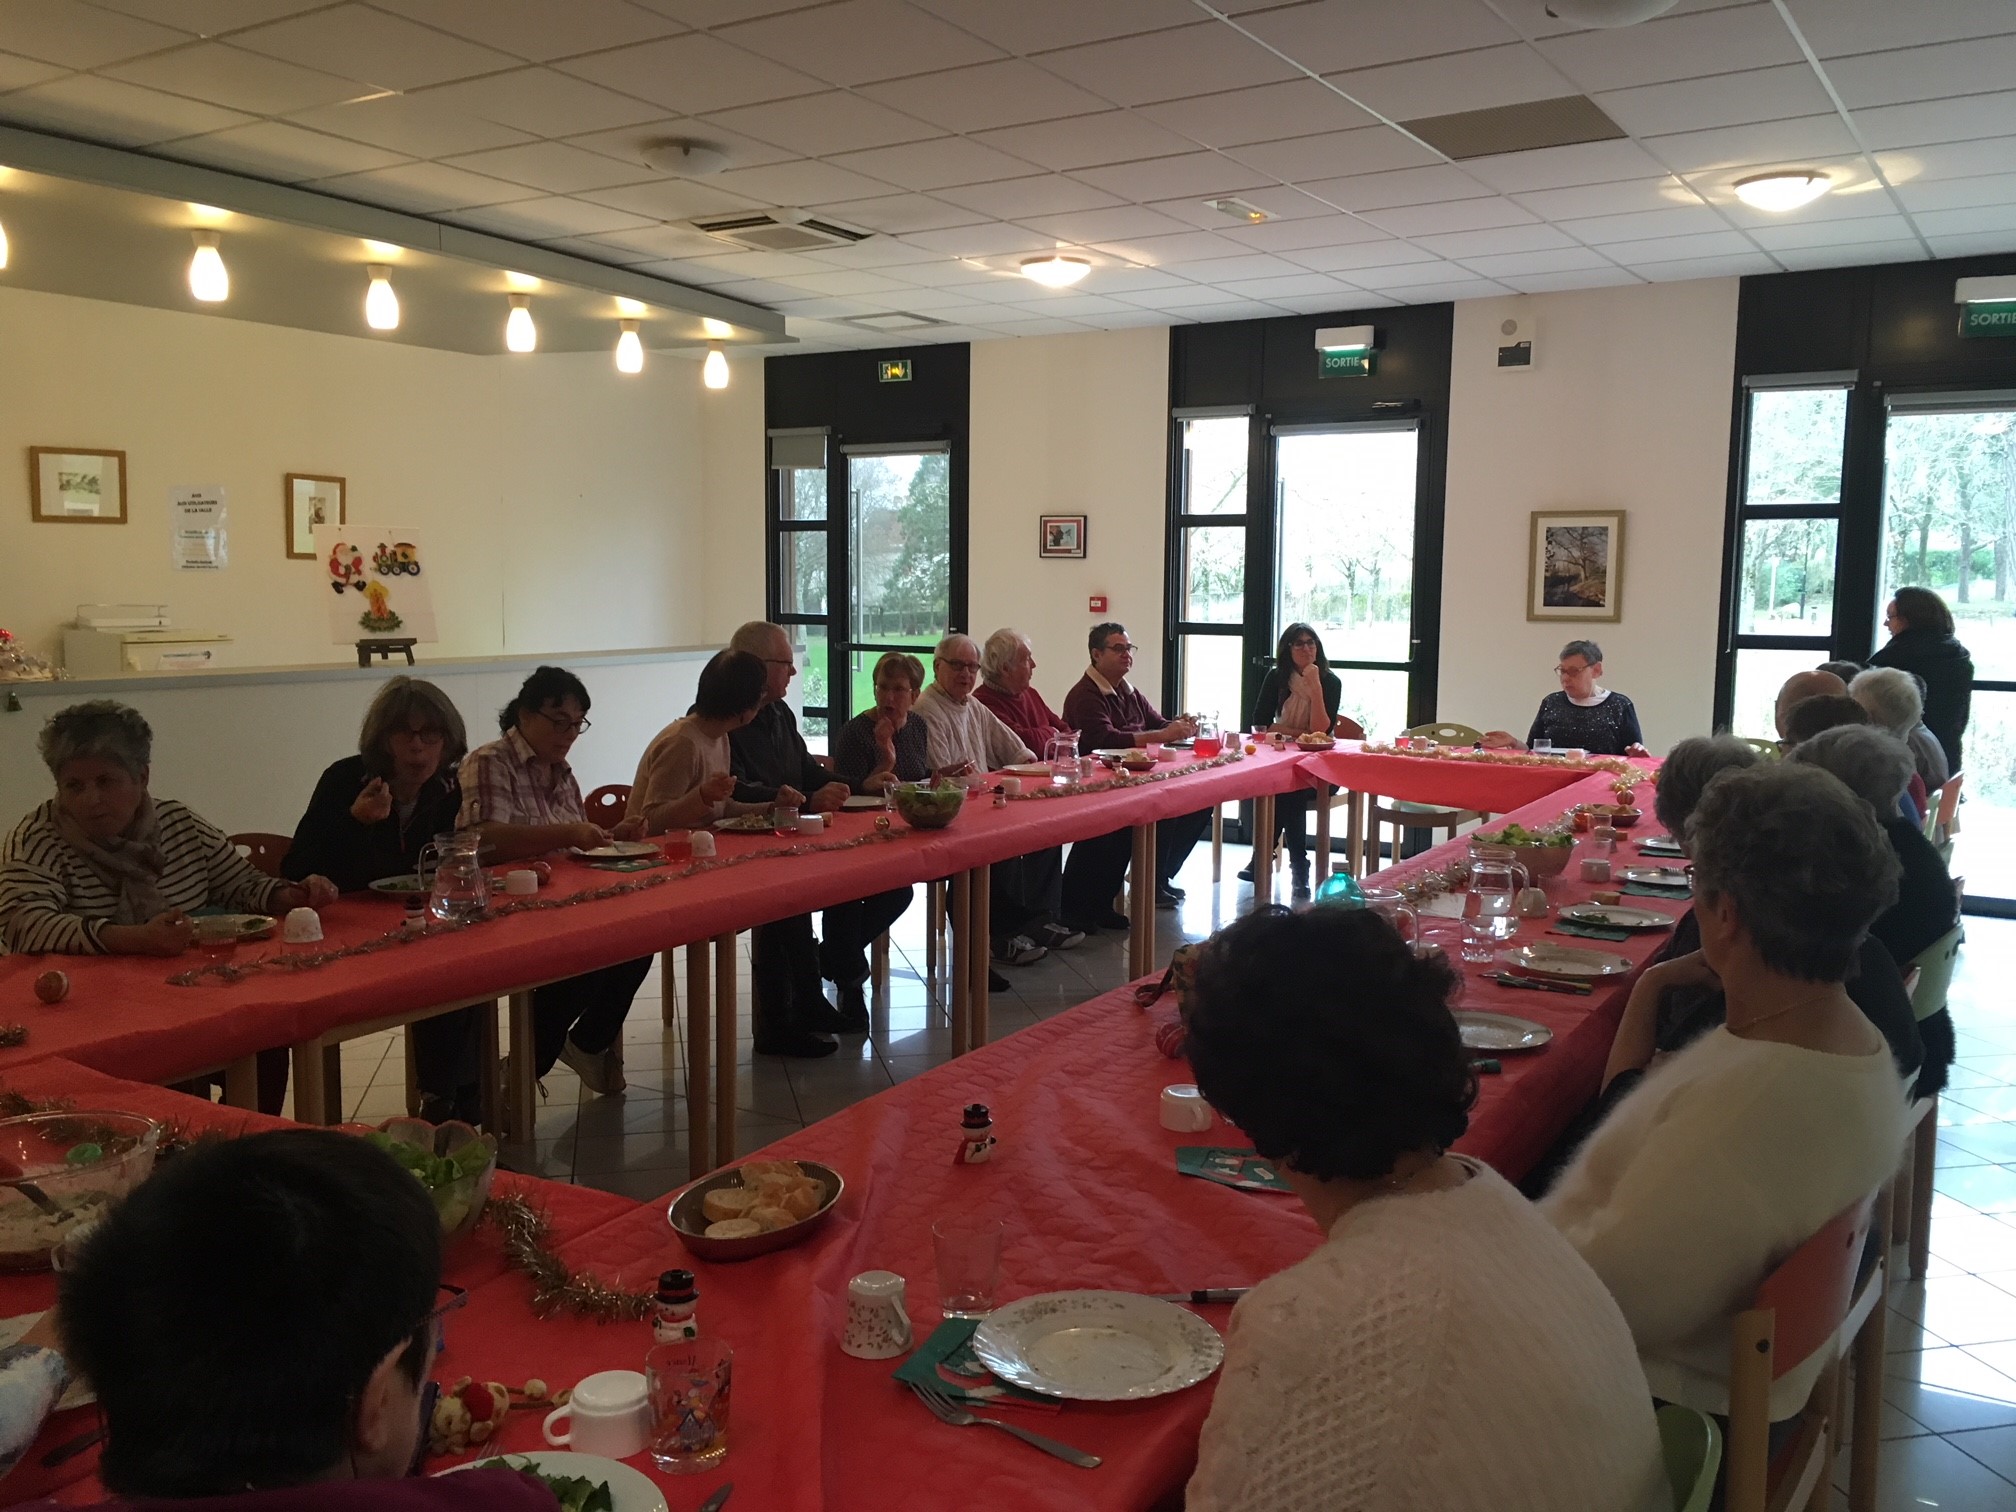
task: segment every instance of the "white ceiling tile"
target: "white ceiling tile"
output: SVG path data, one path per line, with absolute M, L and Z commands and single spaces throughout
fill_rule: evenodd
M 1595 244 L 1701 234 L 1727 230 L 1729 223 L 1717 210 L 1706 205 L 1697 204 L 1692 206 L 1580 218 L 1563 218 L 1558 222 L 1561 228 L 1585 243 Z
M 569 194 L 639 182 L 654 177 L 653 170 L 558 142 L 540 141 L 458 156 L 450 160 L 451 165 L 559 194 Z
M 436 163 L 413 163 L 317 181 L 313 187 L 331 193 L 421 214 L 536 198 L 536 190 Z
M 122 146 L 140 146 L 250 122 L 252 116 L 106 78 L 78 74 L 9 94 L 0 103 L 0 113 L 9 123 L 56 130 Z
M 1457 263 L 1430 258 L 1419 262 L 1352 270 L 1338 275 L 1357 286 L 1383 291 L 1412 289 L 1426 285 L 1473 277 Z
M 516 57 L 356 3 L 347 3 L 232 34 L 231 46 L 401 91 L 516 67 Z
M 960 323 L 970 323 L 991 326 L 1007 326 L 1045 318 L 1040 312 L 1001 304 L 968 303 L 946 307 L 934 313 L 937 318 Z
M 525 240 L 548 241 L 562 237 L 582 237 L 652 228 L 649 219 L 577 199 L 555 196 L 449 213 L 456 222 L 497 235 Z
M 1141 113 L 1200 144 L 1221 149 L 1252 143 L 1372 125 L 1374 118 L 1342 97 L 1337 91 L 1314 79 L 1299 79 L 1142 106 Z
M 940 311 L 972 304 L 970 296 L 961 288 L 927 288 L 905 283 L 900 286 L 900 293 L 891 295 L 888 302 L 900 308 L 943 318 Z
M 586 237 L 556 237 L 543 240 L 540 244 L 562 252 L 616 266 L 622 266 L 653 261 L 655 255 L 602 244 Z
M 822 91 L 820 81 L 705 34 L 693 33 L 569 59 L 558 66 L 571 75 L 693 115 Z
M 1219 323 L 1231 321 L 1278 318 L 1287 313 L 1281 306 L 1257 301 L 1226 301 L 1220 295 L 1220 302 L 1211 305 L 1184 307 L 1178 312 L 1181 319 L 1206 323 Z
M 0 38 L 9 52 L 72 69 L 90 69 L 184 44 L 192 39 L 193 28 L 157 25 L 131 16 L 107 12 L 73 0 L 0 0 Z
M 1752 227 L 1748 233 L 1757 244 L 1774 253 L 1819 247 L 1915 240 L 1910 224 L 1900 214 L 1880 214 L 1854 220 L 1805 222 L 1786 225 Z
M 1053 169 L 1063 171 L 1155 157 L 1173 156 L 1195 152 L 1194 143 L 1133 111 L 1111 110 L 1102 113 L 1022 125 L 980 133 L 977 139 L 1003 151 Z
M 1666 262 L 1755 253 L 1757 247 L 1742 234 L 1731 230 L 1694 235 L 1643 240 L 1607 245 L 1603 249 L 1612 260 L 1636 268 Z
M 1936 255 L 1943 258 L 1999 254 L 2016 250 L 2016 223 L 2004 229 L 1962 234 L 1932 236 L 1928 238 Z
M 1355 100 L 1392 120 L 1401 121 L 1572 95 L 1580 92 L 1538 54 L 1522 44 L 1480 50 L 1330 75 L 1330 81 Z
M 1064 240 L 1087 244 L 1182 233 L 1184 224 L 1148 207 L 1125 205 L 1109 209 L 1063 214 L 1025 217 L 1023 222 L 1032 228 Z
M 1117 206 L 1122 203 L 1116 197 L 1077 180 L 1059 174 L 1040 174 L 1030 177 L 946 188 L 936 191 L 938 197 L 988 216 L 1016 220 Z
M 326 0 L 90 0 L 94 8 L 116 12 L 208 37 L 316 8 Z
M 901 270 L 910 265 L 942 260 L 943 255 L 930 249 L 917 247 L 894 237 L 876 235 L 864 241 L 843 246 L 815 249 L 806 254 L 820 263 L 843 269 L 869 269 L 888 272 L 892 276 L 901 276 Z
M 1659 175 L 1660 165 L 1637 144 L 1627 139 L 1576 144 L 1464 160 L 1464 170 L 1504 193 L 1516 193 L 1605 184 Z
M 1854 140 L 1836 114 L 1721 128 L 1650 138 L 1643 145 L 1676 173 L 1689 174 L 1730 168 L 1770 165 L 1824 157 L 1836 157 L 1855 152 Z
M 800 292 L 781 282 L 762 279 L 735 279 L 715 285 L 714 291 L 727 297 L 766 307 L 791 298 Z M 665 276 L 676 278 L 685 264 L 672 264 L 672 271 Z
M 1223 286 L 1228 281 L 1283 277 L 1306 276 L 1306 271 L 1296 264 L 1268 254 L 1255 252 L 1235 256 L 1186 262 L 1181 265 L 1182 276 L 1197 282 Z
M 1006 5 L 1000 0 L 916 0 L 917 5 L 1013 53 L 1028 53 L 1195 23 L 1200 13 L 1190 0 L 1100 0 L 1094 5 L 1081 0 L 1018 0 Z
M 63 67 L 0 52 L 0 92 L 23 88 L 60 77 L 67 71 Z
M 902 291 L 906 286 L 892 279 L 868 272 L 856 270 L 827 270 L 829 271 L 792 273 L 784 280 L 797 287 L 832 296 L 855 296 Z
M 1615 269 L 1615 263 L 1588 248 L 1571 246 L 1550 250 L 1513 252 L 1496 254 L 1463 255 L 1460 260 L 1477 273 L 1496 278 L 1514 274 L 1523 275 L 1562 273 L 1600 269 Z
M 1914 213 L 1913 219 L 1922 233 L 1928 238 L 1947 237 L 1966 234 L 2009 232 L 2016 235 L 2016 204 L 1999 206 L 1921 211 Z
M 1124 198 L 1141 201 L 1178 197 L 1200 197 L 1233 194 L 1266 183 L 1264 175 L 1211 151 L 1084 169 L 1077 176 Z
M 1439 164 L 1441 157 L 1398 131 L 1385 126 L 1372 126 L 1272 142 L 1249 144 L 1230 149 L 1228 156 L 1284 181 L 1300 183 Z
M 1021 227 L 997 223 L 909 233 L 904 239 L 912 244 L 931 248 L 955 257 L 981 258 L 1052 250 L 1056 239 Z
M 1964 177 L 2003 171 L 2016 162 L 2016 135 L 1916 147 L 1911 150 L 1878 152 L 1876 156 L 1886 178 L 1894 185 L 1924 179 Z
M 772 206 L 802 207 L 814 204 L 870 197 L 889 186 L 846 168 L 814 160 L 800 160 L 724 172 L 707 180 L 710 186 Z
M 1040 318 L 1080 319 L 1089 316 L 1124 313 L 1133 308 L 1112 299 L 1076 291 L 1064 292 L 1045 290 L 1035 285 L 1035 291 L 1019 309 L 1033 312 Z M 1030 280 L 1016 279 L 1018 283 L 1028 284 Z
M 2016 14 L 2005 0 L 1914 0 L 1910 5 L 1895 5 L 1883 0 L 1788 0 L 1792 15 L 1819 57 L 1828 58 L 2016 31 Z
M 2016 204 L 2016 171 L 1974 177 L 1906 183 L 1895 192 L 1912 211 L 1964 209 Z
M 1625 129 L 1640 137 L 1824 114 L 1833 109 L 1832 103 L 1815 73 L 1803 64 L 1731 73 L 1598 95 L 1595 102 Z
M 1405 5 L 1377 5 L 1358 0 L 1318 0 L 1314 3 L 1246 15 L 1239 24 L 1313 73 L 1321 74 L 1519 42 L 1518 35 L 1479 0 L 1409 0 Z
M 260 121 L 204 136 L 185 139 L 166 149 L 171 156 L 278 181 L 291 182 L 386 167 L 403 160 L 404 155 L 277 121 Z
M 1337 298 L 1348 286 L 1323 274 L 1298 271 L 1288 275 L 1245 280 L 1225 280 L 1218 285 L 1226 291 L 1244 297 L 1267 300 L 1316 297 Z
M 1849 109 L 2004 90 L 2016 75 L 2016 35 L 2004 35 L 1829 60 L 1827 74 Z
M 1305 182 L 1300 185 L 1306 192 L 1342 209 L 1354 212 L 1489 196 L 1491 189 L 1456 166 L 1442 165 L 1328 180 Z
M 735 276 L 690 259 L 649 262 L 636 265 L 639 271 L 691 285 L 713 288 L 718 293 L 723 286 L 736 281 Z
M 1365 290 L 1347 289 L 1338 296 L 1284 297 L 1276 301 L 1288 312 L 1305 315 L 1346 314 L 1354 311 L 1398 306 L 1402 301 Z
M 1106 101 L 1021 58 L 1000 60 L 865 86 L 860 92 L 889 106 L 953 131 L 965 133 L 1100 111 Z
M 1077 334 L 1092 330 L 1092 326 L 1080 322 L 1042 317 L 1029 321 L 1019 322 L 1004 334 L 1015 336 L 1043 336 Z
M 727 42 L 837 84 L 854 85 L 992 60 L 1000 55 L 999 50 L 952 25 L 896 0 L 844 0 L 812 10 L 751 21 L 720 29 L 718 35 Z
M 1026 176 L 1037 166 L 963 137 L 943 137 L 933 140 L 837 155 L 832 158 L 834 164 L 902 188 L 920 191 L 993 179 Z
M 1533 223 L 1536 218 L 1509 199 L 1486 198 L 1457 201 L 1436 205 L 1423 205 L 1366 211 L 1365 219 L 1395 235 L 1412 236 L 1442 232 L 1473 230 Z
M 1296 250 L 1285 254 L 1289 260 L 1316 271 L 1333 272 L 1348 281 L 1354 279 L 1358 269 L 1388 267 L 1413 262 L 1437 260 L 1431 252 L 1395 238 L 1382 237 L 1378 240 L 1346 245 Z
M 1782 271 L 1781 265 L 1768 255 L 1760 253 L 1672 261 L 1648 265 L 1638 270 L 1648 282 L 1688 281 L 1710 278 L 1746 277 Z
M 377 7 L 536 62 L 642 42 L 681 30 L 683 24 L 625 0 L 568 0 L 564 7 L 552 5 L 551 0 L 372 0 Z
M 1161 289 L 1130 292 L 1115 296 L 1123 301 L 1144 308 L 1170 310 L 1208 305 L 1225 301 L 1225 295 L 1218 290 L 1192 284 Z
M 1172 235 L 1118 238 L 1097 244 L 1103 249 L 1123 258 L 1152 267 L 1179 267 L 1186 263 L 1239 254 L 1246 250 L 1227 238 L 1206 232 L 1188 232 Z
M 1466 260 L 1479 255 L 1523 253 L 1570 248 L 1577 246 L 1574 240 L 1555 227 L 1543 224 L 1506 227 L 1425 235 L 1417 239 L 1421 245 L 1443 257 Z
M 660 113 L 647 103 L 552 69 L 535 67 L 444 85 L 419 93 L 418 98 L 543 136 L 556 137 L 616 128 L 652 119 Z
M 1107 296 L 1123 293 L 1182 287 L 1190 281 L 1161 269 L 1122 263 L 1096 265 L 1081 288 Z
M 822 202 L 809 208 L 816 212 L 863 228 L 891 234 L 902 234 L 974 223 L 975 213 L 922 194 L 885 194 L 846 202 Z
M 842 152 L 914 141 L 941 135 L 939 128 L 856 95 L 835 91 L 713 113 L 703 119 L 702 126 L 717 125 L 810 156 L 829 156 Z
M 1854 117 L 1858 129 L 1871 149 L 1899 148 L 2016 134 L 2016 90 L 1856 110 Z
M 1641 276 L 1627 269 L 1607 266 L 1600 268 L 1561 273 L 1523 274 L 1504 272 L 1494 275 L 1521 293 L 1532 294 L 1572 291 L 1591 288 L 1636 284 L 1644 281 Z
M 716 271 L 725 272 L 738 279 L 781 279 L 790 276 L 831 271 L 799 253 L 760 251 L 749 250 L 725 253 L 715 257 L 694 259 L 694 265 Z
M 889 312 L 889 308 L 870 300 L 847 297 L 813 297 L 779 301 L 770 307 L 787 318 L 806 317 L 825 319 L 845 319 L 858 316 Z
M 1749 68 L 1804 61 L 1796 39 L 1771 5 L 1736 7 L 1685 16 L 1663 17 L 1635 27 L 1595 28 L 1537 42 L 1537 49 L 1584 90 L 1591 93 L 1709 75 L 1726 70 L 1734 59 Z
M 113 77 L 254 114 L 287 114 L 358 97 L 373 91 L 367 83 L 245 52 L 223 44 L 208 42 L 105 69 Z
M 424 97 L 388 95 L 300 112 L 292 117 L 298 124 L 416 157 L 435 158 L 531 140 L 528 134 Z
M 1312 219 L 1272 222 L 1246 227 L 1231 225 L 1224 234 L 1244 245 L 1275 253 L 1299 254 L 1302 249 L 1342 246 L 1363 242 L 1385 240 L 1387 234 L 1356 217 L 1332 215 Z
M 582 192 L 580 197 L 592 202 L 663 221 L 682 221 L 693 217 L 724 214 L 758 207 L 757 202 L 747 197 L 728 193 L 709 184 L 691 180 L 665 179 L 660 181 Z
M 1778 250 L 1772 254 L 1789 269 L 1796 271 L 1832 267 L 1873 265 L 1906 262 L 1928 261 L 1925 245 L 1914 238 L 1909 240 L 1807 247 Z
M 886 270 L 887 275 L 906 284 L 934 290 L 951 290 L 958 293 L 963 303 L 975 299 L 971 291 L 973 285 L 991 280 L 992 272 L 976 262 L 969 263 L 952 254 L 937 251 L 937 261 Z
M 1410 287 L 1397 291 L 1405 304 L 1414 305 L 1449 302 L 1469 299 L 1502 297 L 1515 291 L 1508 286 L 1492 280 L 1470 278 L 1453 280 L 1426 286 Z
M 1564 188 L 1514 194 L 1516 201 L 1547 220 L 1564 220 L 1603 215 L 1618 215 L 1680 207 L 1695 207 L 1701 203 L 1694 191 L 1677 177 L 1667 176 L 1633 182 Z
M 590 238 L 594 242 L 638 256 L 660 259 L 717 257 L 728 250 L 729 244 L 699 232 L 677 226 L 645 225 L 632 230 L 598 234 Z
M 1042 55 L 1043 66 L 1093 92 L 1123 105 L 1140 105 L 1295 78 L 1296 70 L 1256 43 L 1213 21 L 1196 25 L 1159 31 Z

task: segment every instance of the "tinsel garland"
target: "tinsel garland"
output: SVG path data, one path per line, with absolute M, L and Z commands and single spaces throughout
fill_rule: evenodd
M 1147 783 L 1163 781 L 1222 766 L 1245 758 L 1237 749 L 1229 749 L 1218 757 L 1195 761 L 1163 771 L 1144 771 L 1088 781 L 1076 781 L 1060 786 L 1037 779 L 1030 779 L 1044 785 L 1007 795 L 1010 801 L 1025 801 L 1039 799 L 1054 799 L 1138 786 Z
M 1361 748 L 1365 754 L 1385 754 L 1432 760 L 1444 760 L 1510 766 L 1545 767 L 1570 771 L 1609 772 L 1621 775 L 1638 771 L 1623 758 L 1607 757 L 1579 760 L 1524 751 L 1479 750 L 1470 748 L 1438 746 L 1431 749 L 1401 749 L 1389 743 L 1368 743 Z
M 483 916 L 466 920 L 441 922 L 421 913 L 422 928 L 409 929 L 405 923 L 376 937 L 335 949 L 276 954 L 245 961 L 225 961 L 178 973 L 167 979 L 169 986 L 191 987 L 212 980 L 233 984 L 263 971 L 298 972 L 318 969 L 328 964 L 467 929 L 515 914 L 553 910 L 635 894 L 677 881 L 767 858 L 841 851 L 898 840 L 905 832 L 879 826 L 875 830 L 843 840 L 771 846 L 731 855 L 697 859 L 682 867 L 658 871 L 562 897 L 516 897 L 493 903 Z
M 568 1266 L 550 1247 L 550 1226 L 545 1215 L 521 1197 L 491 1197 L 484 1218 L 499 1229 L 508 1263 L 526 1275 L 532 1286 L 532 1309 L 537 1318 L 550 1318 L 562 1310 L 601 1322 L 640 1320 L 650 1314 L 654 1292 L 621 1290 Z

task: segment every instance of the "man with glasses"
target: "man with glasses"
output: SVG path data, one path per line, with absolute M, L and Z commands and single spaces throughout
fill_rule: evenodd
M 1195 723 L 1181 716 L 1167 721 L 1129 680 L 1136 648 L 1120 623 L 1108 622 L 1095 625 L 1087 638 L 1092 664 L 1064 699 L 1063 717 L 1081 733 L 1080 749 L 1085 751 L 1143 746 L 1190 738 L 1195 735 Z M 1074 845 L 1065 871 L 1063 897 L 1065 922 L 1075 929 L 1128 928 L 1128 919 L 1112 906 L 1131 859 L 1131 832 L 1125 830 Z M 1155 899 L 1157 908 L 1175 908 L 1184 894 L 1170 882 L 1210 823 L 1208 810 L 1160 821 L 1157 826 L 1157 871 Z
M 98 1471 L 117 1508 L 155 1499 L 198 1512 L 554 1512 L 558 1502 L 542 1483 L 511 1469 L 474 1469 L 438 1478 L 417 1477 L 434 1393 L 428 1379 L 441 1339 L 442 1318 L 462 1297 L 442 1288 L 439 1220 L 424 1188 L 388 1156 L 362 1140 L 328 1131 L 293 1129 L 203 1143 L 165 1163 L 106 1218 L 59 1279 L 59 1325 L 67 1356 L 96 1391 L 106 1437 Z

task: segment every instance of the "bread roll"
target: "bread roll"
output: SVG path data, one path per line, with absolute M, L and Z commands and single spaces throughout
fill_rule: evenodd
M 745 1221 L 753 1221 L 765 1231 L 770 1231 L 787 1227 L 797 1221 L 793 1214 L 785 1208 L 765 1205 L 761 1205 L 750 1208 Z
M 823 1198 L 823 1190 L 818 1183 L 801 1179 L 800 1183 L 787 1192 L 779 1205 L 796 1219 L 801 1220 L 808 1218 L 816 1212 Z
M 777 1177 L 792 1179 L 799 1177 L 802 1173 L 795 1162 L 783 1160 L 760 1160 L 746 1162 L 738 1171 L 744 1186 L 754 1186 L 767 1177 Z
M 764 1232 L 764 1227 L 760 1222 L 744 1217 L 711 1222 L 705 1231 L 705 1237 L 720 1239 L 734 1239 L 755 1237 Z
M 703 1212 L 709 1223 L 744 1217 L 757 1202 L 757 1193 L 743 1187 L 724 1187 L 707 1192 L 703 1198 Z

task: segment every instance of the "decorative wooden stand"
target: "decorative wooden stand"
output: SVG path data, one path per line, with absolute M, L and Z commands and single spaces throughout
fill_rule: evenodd
M 357 640 L 356 645 L 359 668 L 368 668 L 375 657 L 389 662 L 394 654 L 403 652 L 407 666 L 414 665 L 413 648 L 417 643 L 417 638 L 371 638 Z

